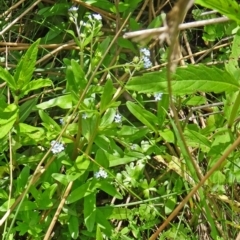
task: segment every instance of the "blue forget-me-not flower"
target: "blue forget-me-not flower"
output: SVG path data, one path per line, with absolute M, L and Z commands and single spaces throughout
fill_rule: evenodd
M 100 170 L 93 175 L 97 178 L 107 178 L 108 174 L 107 173 L 104 169 L 100 168 Z
M 54 140 L 52 141 L 51 142 L 52 149 L 51 150 L 53 154 L 56 154 L 62 152 L 64 149 L 64 145 L 60 142 Z

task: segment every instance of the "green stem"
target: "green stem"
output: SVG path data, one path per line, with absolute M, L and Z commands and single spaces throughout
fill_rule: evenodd
M 231 128 L 236 118 L 237 113 L 238 115 L 238 111 L 240 104 L 240 91 L 239 91 L 236 99 L 233 105 L 232 109 L 228 123 L 228 127 Z

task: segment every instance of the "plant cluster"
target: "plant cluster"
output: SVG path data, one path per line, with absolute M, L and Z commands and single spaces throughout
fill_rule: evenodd
M 179 34 L 181 49 L 176 71 L 171 73 L 170 92 L 167 66 L 168 44 L 160 44 L 154 33 L 130 39 L 123 38 L 123 34 L 132 31 L 158 27 L 166 21 L 161 11 L 171 11 L 171 4 L 166 1 L 127 0 L 123 1 L 74 1 L 74 6 L 63 0 L 56 2 L 38 0 L 34 3 L 27 1 L 17 2 L 10 6 L 8 1 L 4 1 L 5 12 L 1 12 L 0 75 L 0 226 L 2 239 L 80 239 L 84 240 L 183 239 L 233 239 L 237 238 L 240 221 L 239 210 L 240 203 L 239 188 L 240 177 L 239 136 L 240 77 L 239 58 L 240 53 L 239 4 L 233 0 L 197 0 L 186 16 L 186 22 L 217 19 L 215 24 L 189 29 Z M 229 21 L 218 23 L 219 14 L 226 16 Z M 205 14 L 208 9 L 219 11 Z

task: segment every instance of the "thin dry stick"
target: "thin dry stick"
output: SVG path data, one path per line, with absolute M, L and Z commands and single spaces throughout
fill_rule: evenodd
M 63 48 L 68 47 L 75 44 L 76 43 L 68 43 L 66 44 L 65 44 L 55 49 L 40 59 L 36 62 L 36 65 L 42 62 L 50 57 L 51 57 L 56 53 L 63 49 Z
M 27 0 L 21 0 L 19 1 L 14 5 L 12 6 L 6 11 L 0 15 L 0 19 L 8 15 L 12 10 L 16 8 L 25 1 Z
M 31 8 L 34 8 L 37 4 L 41 2 L 41 0 L 37 0 L 34 4 L 27 9 L 18 17 L 14 20 L 0 32 L 0 35 L 2 35 L 17 22 L 30 11 L 33 9 Z
M 66 190 L 58 207 L 55 214 L 54 213 L 54 217 L 53 217 L 49 227 L 46 234 L 45 235 L 43 240 L 47 240 L 50 239 L 51 236 L 50 236 L 59 216 L 67 198 L 71 190 L 73 184 L 72 180 L 68 185 Z
M 170 222 L 179 212 L 185 205 L 193 195 L 197 192 L 199 188 L 203 186 L 206 180 L 222 165 L 227 158 L 235 149 L 240 143 L 240 135 L 237 139 L 224 153 L 215 164 L 207 173 L 201 180 L 192 190 L 185 198 L 169 216 L 164 222 L 157 230 L 149 239 L 150 240 L 154 240 L 158 237 L 159 233 L 163 231 L 165 228 Z
M 194 28 L 203 26 L 208 25 L 230 21 L 230 19 L 226 17 L 219 17 L 221 18 L 216 18 L 212 19 L 204 20 L 193 22 L 180 24 L 178 28 L 180 30 L 185 30 L 190 28 Z M 150 35 L 156 36 L 167 31 L 168 29 L 168 27 L 164 26 L 165 27 L 156 28 L 152 29 L 142 30 L 131 32 L 126 33 L 122 36 L 125 38 L 132 38 L 142 36 L 152 36 Z
M 195 62 L 191 48 L 189 42 L 187 38 L 186 32 L 184 30 L 183 35 L 183 36 L 185 43 L 185 44 L 188 54 L 188 56 L 190 56 L 191 63 L 194 64 L 195 64 Z

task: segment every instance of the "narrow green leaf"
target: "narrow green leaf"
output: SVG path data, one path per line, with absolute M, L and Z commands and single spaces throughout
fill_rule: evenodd
M 15 80 L 11 74 L 5 69 L 1 67 L 0 68 L 0 78 L 6 82 L 8 86 L 11 90 L 15 90 L 17 89 L 17 85 Z
M 38 46 L 40 39 L 39 39 L 31 45 L 28 49 L 26 53 L 21 59 L 16 68 L 16 73 L 14 74 L 14 78 L 17 83 L 17 86 L 20 90 L 24 88 L 30 81 L 32 77 L 35 67 L 35 65 L 37 57 L 38 50 Z
M 137 161 L 138 159 L 137 157 L 133 157 L 125 156 L 121 157 L 108 154 L 109 161 L 110 167 L 118 166 L 120 165 L 124 165 L 131 162 Z
M 122 196 L 116 189 L 113 185 L 106 181 L 101 181 L 101 184 L 99 188 L 110 195 L 117 198 L 117 199 L 121 199 L 123 198 Z
M 177 95 L 181 95 L 194 93 L 198 91 L 219 93 L 226 91 L 226 92 L 237 91 L 239 88 L 239 84 L 234 77 L 224 70 L 219 69 L 215 67 L 209 67 L 202 65 L 196 66 L 189 66 L 185 68 L 178 68 L 171 81 L 173 94 Z M 142 76 L 138 76 L 133 78 L 127 83 L 126 88 L 129 90 L 137 91 L 143 93 L 150 93 L 157 92 L 168 93 L 168 88 L 166 76 L 166 70 L 165 68 L 162 72 L 147 73 Z
M 25 166 L 22 170 L 17 179 L 17 194 L 21 193 L 23 191 L 28 180 L 28 178 L 30 174 L 30 168 L 27 166 Z
M 3 102 L 5 101 L 1 101 L 0 103 L 3 104 L 0 108 L 0 139 L 7 135 L 12 128 L 17 119 L 18 115 L 18 108 L 15 104 L 11 104 L 7 105 Z
M 19 108 L 19 122 L 24 122 L 30 114 L 31 113 L 33 109 L 36 105 L 38 101 L 38 97 L 37 97 L 30 99 L 24 102 Z
M 225 65 L 226 70 L 235 77 L 236 80 L 240 81 L 240 70 L 238 65 L 238 61 L 240 54 L 240 30 L 238 30 L 233 40 L 231 49 L 231 53 L 228 61 Z
M 151 130 L 156 132 L 157 131 L 156 127 L 155 127 L 158 122 L 158 118 L 155 115 L 141 107 L 134 103 L 128 101 L 126 105 L 131 113 L 140 121 L 145 125 L 151 129 Z
M 21 97 L 28 94 L 31 91 L 46 87 L 50 86 L 52 85 L 52 81 L 49 79 L 37 79 L 39 80 L 34 80 L 30 82 L 22 88 Z
M 72 98 L 71 94 L 66 95 L 57 97 L 45 102 L 41 103 L 36 106 L 36 108 L 44 110 L 50 108 L 57 106 L 63 109 L 71 109 L 73 105 L 72 102 Z
M 240 31 L 239 29 L 234 38 L 232 46 L 231 53 L 228 63 L 225 64 L 225 67 L 228 72 L 233 75 L 238 82 L 240 82 L 240 71 L 238 61 L 240 53 L 240 47 L 239 49 L 240 41 Z M 228 121 L 228 125 L 230 128 L 233 124 L 239 111 L 240 101 L 240 93 L 238 90 L 238 92 L 226 94 L 226 101 L 224 105 L 224 114 Z
M 39 110 L 39 115 L 44 123 L 45 123 L 45 127 L 47 127 L 49 129 L 53 129 L 53 128 L 58 131 L 61 131 L 61 127 L 49 116 L 43 111 L 41 110 Z
M 96 238 L 96 240 L 103 240 L 103 239 L 100 226 L 99 225 L 98 223 L 97 225 Z
M 112 98 L 114 88 L 113 87 L 112 82 L 111 80 L 107 80 L 106 84 L 105 82 L 103 93 L 101 97 L 100 108 L 100 112 L 104 112 L 110 102 Z
M 92 183 L 92 181 L 88 181 L 88 182 L 73 190 L 69 195 L 66 201 L 67 205 L 68 204 L 75 202 L 84 197 L 88 196 L 90 194 L 94 193 L 96 188 L 101 185 L 99 184 L 101 183 L 95 183 L 97 182 Z
M 96 208 L 96 196 L 95 194 L 91 194 L 87 196 L 85 196 L 84 201 L 84 221 L 88 231 L 91 232 L 92 232 L 93 229 L 95 224 Z
M 73 86 L 78 93 L 79 91 L 84 89 L 86 87 L 87 81 L 85 78 L 85 74 L 78 62 L 76 62 L 76 61 L 72 59 L 71 61 L 71 65 L 74 76 L 74 86 L 73 84 L 72 88 Z
M 78 239 L 79 233 L 79 224 L 78 217 L 74 216 L 71 216 L 68 222 L 68 227 L 70 235 L 72 239 Z

